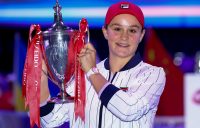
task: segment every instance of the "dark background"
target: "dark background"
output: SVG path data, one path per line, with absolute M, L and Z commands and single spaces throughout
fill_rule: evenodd
M 179 52 L 183 52 L 186 56 L 190 57 L 194 57 L 196 52 L 200 50 L 200 35 L 199 37 L 200 32 L 200 28 L 196 27 L 198 28 L 153 28 L 156 32 L 161 41 L 166 49 L 172 57 L 173 57 L 175 53 Z M 14 48 L 15 39 L 14 37 L 15 33 L 20 33 L 22 39 L 25 46 L 27 46 L 28 41 L 28 37 L 29 27 L 21 27 L 21 28 L 9 26 L 0 26 L 0 61 L 1 59 L 0 66 L 0 72 L 3 73 L 9 73 L 13 72 Z M 101 60 L 108 56 L 108 52 L 107 43 L 103 36 L 101 29 L 102 28 L 93 28 L 91 29 L 90 30 L 91 36 L 91 40 L 97 50 L 100 60 Z M 139 51 L 143 56 L 143 51 L 145 46 L 146 38 L 146 34 L 142 42 L 139 47 Z M 45 31 L 46 27 L 42 29 Z M 148 30 L 150 28 L 146 28 L 148 32 Z M 76 26 L 75 29 L 77 29 Z

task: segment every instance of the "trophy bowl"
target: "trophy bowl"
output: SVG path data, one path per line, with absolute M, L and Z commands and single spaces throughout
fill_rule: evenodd
M 71 37 L 73 34 L 73 30 L 71 29 L 61 29 L 53 30 L 54 29 L 43 32 L 43 53 L 47 68 L 48 72 L 48 75 L 52 82 L 53 81 L 60 89 L 60 98 L 58 98 L 54 99 L 59 101 L 54 101 L 57 102 L 68 102 L 66 98 L 67 96 L 65 88 L 66 88 L 66 75 L 67 71 L 68 55 L 68 47 Z

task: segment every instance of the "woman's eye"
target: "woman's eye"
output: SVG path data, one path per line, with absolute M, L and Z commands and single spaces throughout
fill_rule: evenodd
M 130 29 L 130 31 L 129 29 L 130 33 L 134 33 L 138 32 L 134 29 Z
M 122 29 L 118 27 L 115 27 L 114 30 L 116 31 L 120 31 Z

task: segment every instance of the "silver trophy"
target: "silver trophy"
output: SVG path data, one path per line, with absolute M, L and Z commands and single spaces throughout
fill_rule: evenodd
M 61 8 L 61 7 L 58 2 L 58 0 L 56 0 L 56 3 L 54 7 L 54 12 L 55 10 L 54 17 L 54 23 L 51 28 L 43 32 L 43 53 L 45 61 L 47 66 L 48 74 L 49 78 L 60 88 L 60 96 L 53 98 L 52 102 L 61 103 L 65 102 L 69 102 L 72 100 L 68 100 L 65 88 L 66 90 L 66 84 L 68 81 L 66 82 L 66 76 L 68 61 L 68 49 L 69 43 L 74 35 L 75 31 L 70 28 L 65 26 L 62 19 Z M 89 40 L 89 33 L 87 37 Z M 72 78 L 69 80 L 73 80 L 73 75 Z

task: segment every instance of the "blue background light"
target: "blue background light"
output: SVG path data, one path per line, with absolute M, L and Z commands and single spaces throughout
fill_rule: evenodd
M 36 24 L 47 25 L 52 24 L 53 20 L 53 7 L 55 4 L 55 0 L 49 0 L 43 1 L 39 0 L 19 1 L 12 1 L 12 0 L 8 2 L 4 1 L 0 1 L 0 10 L 1 14 L 0 17 L 0 25 L 17 25 L 26 26 L 32 24 Z M 200 0 L 183 0 L 179 1 L 169 0 L 142 0 L 134 2 L 143 8 L 152 8 L 152 10 L 147 10 L 153 13 L 153 7 L 162 7 L 161 13 L 166 13 L 166 7 L 171 7 L 175 8 L 184 7 L 183 11 L 187 10 L 187 7 L 195 7 L 199 13 L 191 14 L 191 16 L 186 16 L 183 14 L 179 14 L 171 16 L 164 16 L 149 15 L 144 12 L 146 19 L 146 26 L 157 27 L 200 27 Z M 77 26 L 79 20 L 83 17 L 87 18 L 89 23 L 90 27 L 101 27 L 104 21 L 104 17 L 108 6 L 113 3 L 119 0 L 112 0 L 108 1 L 104 0 L 88 0 L 82 1 L 84 0 L 68 1 L 60 0 L 59 2 L 62 8 L 63 19 L 65 23 L 73 26 Z M 133 0 L 128 0 L 131 1 Z

